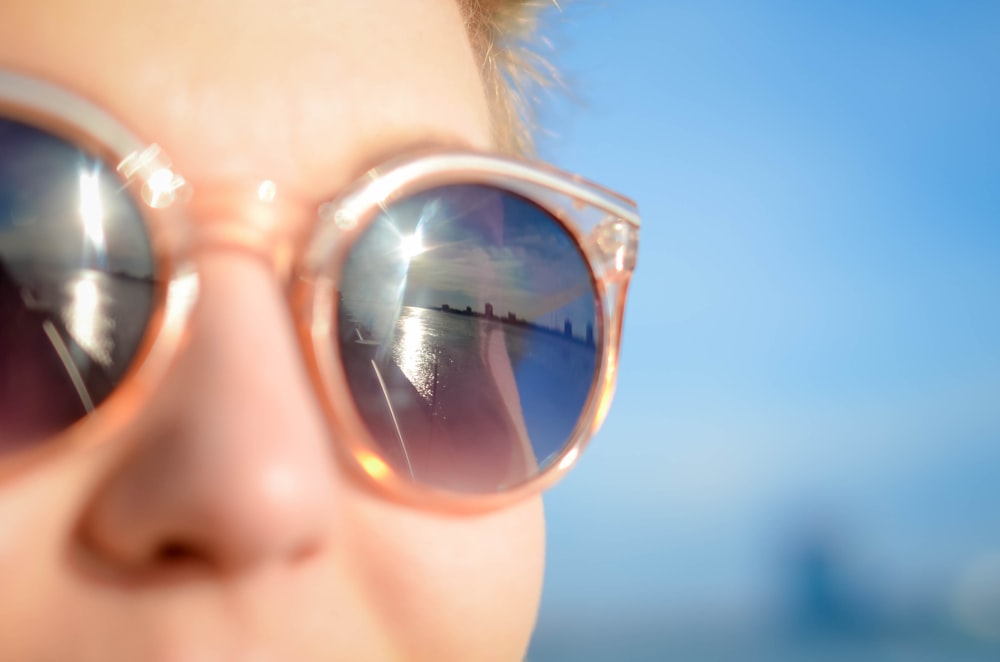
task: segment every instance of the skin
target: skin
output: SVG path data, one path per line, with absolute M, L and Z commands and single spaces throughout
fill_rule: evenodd
M 538 497 L 487 514 L 455 515 L 409 507 L 376 495 L 345 468 L 333 449 L 343 432 L 329 426 L 304 365 L 282 282 L 268 264 L 249 253 L 218 247 L 197 254 L 202 288 L 187 342 L 154 399 L 118 437 L 56 455 L 0 481 L 0 660 L 167 660 L 520 659 L 526 649 L 540 597 L 544 540 L 542 510 Z M 86 97 L 171 155 L 175 168 L 212 200 L 193 211 L 197 224 L 249 222 L 253 204 L 244 193 L 266 178 L 279 182 L 279 223 L 292 234 L 304 230 L 311 210 L 374 163 L 419 144 L 491 148 L 488 106 L 458 6 L 451 0 L 368 0 L 361 2 L 182 0 L 159 4 L 118 0 L 7 0 L 0 5 L 0 67 L 44 78 Z

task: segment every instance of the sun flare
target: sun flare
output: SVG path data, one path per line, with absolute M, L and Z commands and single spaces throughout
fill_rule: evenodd
M 421 237 L 419 233 L 415 233 L 401 237 L 400 242 L 400 248 L 403 254 L 407 259 L 411 259 L 421 254 L 426 250 L 423 245 Z

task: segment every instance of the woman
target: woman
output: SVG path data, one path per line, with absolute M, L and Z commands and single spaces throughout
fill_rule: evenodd
M 603 411 L 617 336 L 617 301 L 602 309 L 589 276 L 527 292 L 497 281 L 507 265 L 496 256 L 528 251 L 537 234 L 516 235 L 510 205 L 543 202 L 535 189 L 497 190 L 509 177 L 503 164 L 455 161 L 463 155 L 515 151 L 519 136 L 499 64 L 504 32 L 531 18 L 523 3 L 387 0 L 365 2 L 181 0 L 165 3 L 6 0 L 0 9 L 0 107 L 8 121 L 1 142 L 0 245 L 9 313 L 0 354 L 4 454 L 0 459 L 0 660 L 140 660 L 520 659 L 535 620 L 542 579 L 544 532 L 539 489 L 571 463 L 582 440 Z M 378 226 L 375 193 L 357 219 L 329 202 L 377 177 L 363 173 L 389 160 L 377 173 L 437 168 L 449 182 L 480 167 L 485 174 L 458 193 L 435 187 L 421 214 L 474 192 L 480 220 L 433 219 L 427 232 L 463 231 L 462 239 L 503 243 L 477 247 L 485 262 L 450 275 L 473 280 L 493 301 L 446 300 L 441 266 L 458 264 L 459 253 L 402 274 L 395 317 L 382 327 L 359 261 L 372 233 L 339 242 L 331 235 Z M 571 233 L 535 206 L 526 214 L 562 243 L 550 253 L 581 271 L 604 250 L 623 287 L 631 268 L 633 227 L 602 211 L 591 224 L 601 232 L 582 258 Z M 403 330 L 422 333 L 432 323 L 478 329 L 478 349 L 457 351 L 471 368 L 460 374 L 446 344 L 407 363 Z M 582 393 L 568 396 L 540 361 L 581 353 L 590 359 L 557 359 L 586 373 Z M 118 154 L 120 126 L 155 147 Z M 429 255 L 412 226 L 403 267 Z M 42 145 L 60 174 L 27 174 Z M 61 177 L 78 200 L 31 187 Z M 311 343 L 323 331 L 336 340 L 331 358 Z M 481 454 L 452 448 L 466 438 L 484 439 Z M 318 263 L 310 257 L 326 239 L 338 247 Z M 523 335 L 532 347 L 557 343 L 535 354 L 513 348 Z M 546 414 L 548 395 L 573 417 Z M 56 364 L 66 368 L 59 378 L 34 377 Z M 52 283 L 53 264 L 66 265 L 72 252 L 75 262 Z M 443 475 L 466 460 L 459 479 Z

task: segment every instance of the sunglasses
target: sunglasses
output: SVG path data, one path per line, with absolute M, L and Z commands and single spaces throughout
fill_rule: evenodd
M 607 413 L 615 380 L 626 290 L 635 265 L 639 218 L 632 202 L 582 179 L 551 168 L 469 151 L 424 151 L 376 167 L 329 202 L 315 206 L 307 239 L 285 246 L 264 246 L 286 286 L 306 361 L 330 423 L 339 433 L 338 451 L 387 495 L 439 505 L 495 506 L 548 486 L 570 468 Z M 107 114 L 70 93 L 25 76 L 0 71 L 0 447 L 0 462 L 36 449 L 110 438 L 128 426 L 156 392 L 183 343 L 198 288 L 194 211 L 199 197 L 157 148 L 139 141 Z M 275 199 L 276 187 L 265 181 L 254 194 L 261 205 Z

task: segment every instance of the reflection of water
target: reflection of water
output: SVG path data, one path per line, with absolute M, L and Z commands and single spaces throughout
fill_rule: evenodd
M 153 282 L 84 269 L 66 270 L 21 267 L 15 274 L 0 265 L 0 362 L 0 448 L 16 446 L 64 429 L 98 405 L 112 392 L 128 369 L 143 334 L 152 305 Z
M 434 377 L 436 358 L 431 352 L 427 351 L 426 329 L 427 323 L 415 314 L 400 319 L 398 328 L 397 339 L 393 349 L 393 358 L 403 373 L 425 399 L 430 401 L 433 395 Z
M 59 271 L 40 269 L 35 272 L 21 272 L 21 280 L 32 284 L 24 290 L 26 306 L 59 322 L 70 340 L 82 349 L 90 360 L 99 364 L 112 373 L 123 373 L 137 348 L 152 310 L 153 281 L 88 269 L 64 270 Z
M 68 303 L 62 307 L 62 316 L 69 334 L 90 358 L 103 366 L 109 366 L 111 362 L 111 355 L 115 342 L 112 334 L 116 322 L 108 314 L 109 296 L 108 287 L 101 287 L 100 278 L 103 274 L 91 271 L 86 271 L 66 285 Z
M 470 365 L 469 356 L 478 357 L 478 327 L 477 320 L 449 315 L 427 309 L 404 307 L 394 327 L 393 336 L 390 340 L 393 360 L 421 396 L 433 407 L 437 399 L 439 386 L 445 391 L 453 384 L 470 376 L 476 365 Z
M 503 382 L 502 372 L 512 374 L 516 393 L 512 393 L 538 462 L 542 464 L 561 449 L 575 426 L 590 390 L 596 364 L 596 347 L 536 327 L 505 324 L 500 321 L 424 308 L 406 306 L 399 310 L 394 324 L 385 324 L 384 319 L 394 311 L 382 311 L 373 318 L 380 321 L 374 326 L 390 337 L 374 338 L 380 345 L 378 355 L 396 366 L 423 401 L 428 416 L 440 421 L 466 417 L 469 399 L 473 393 L 493 394 L 510 390 Z M 370 338 L 373 330 L 353 320 L 349 301 L 345 306 L 345 315 L 353 325 L 358 325 L 361 337 Z M 489 338 L 498 338 L 506 369 L 498 363 Z M 348 331 L 344 337 L 352 337 L 354 331 Z

